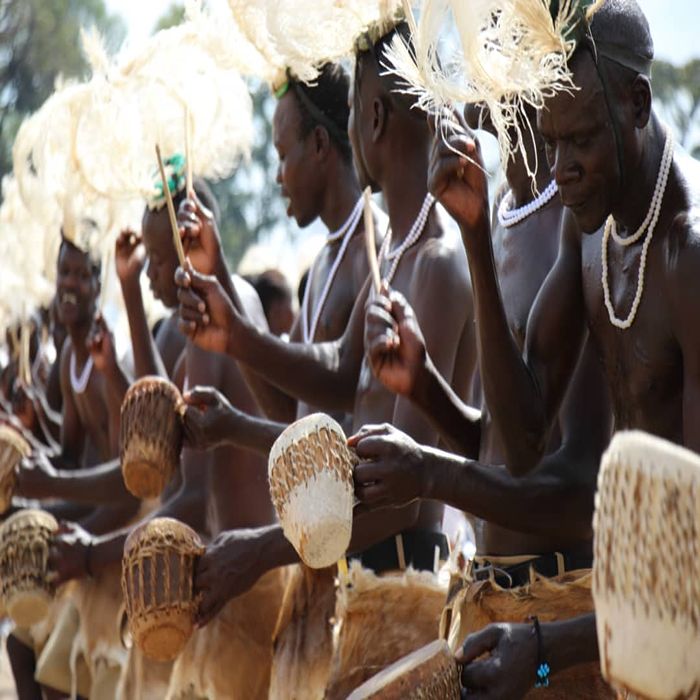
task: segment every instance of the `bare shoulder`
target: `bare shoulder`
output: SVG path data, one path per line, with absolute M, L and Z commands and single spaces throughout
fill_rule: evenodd
M 238 275 L 235 274 L 231 276 L 234 286 L 243 306 L 247 316 L 259 330 L 268 330 L 268 326 L 261 301 L 254 287 L 249 283 Z

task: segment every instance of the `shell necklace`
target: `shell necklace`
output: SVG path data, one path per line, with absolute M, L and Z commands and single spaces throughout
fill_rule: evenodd
M 350 241 L 355 231 L 363 213 L 363 198 L 360 197 L 345 223 L 336 231 L 328 234 L 327 243 L 335 242 L 342 239 L 338 252 L 332 265 L 312 315 L 309 312 L 310 302 L 310 284 L 307 283 L 302 306 L 302 333 L 304 344 L 313 342 L 322 311 L 335 277 L 344 257 Z M 312 278 L 316 260 L 309 275 L 309 281 Z M 311 315 L 311 322 L 308 321 Z
M 74 392 L 74 393 L 81 394 L 86 390 L 91 374 L 93 367 L 93 360 L 92 356 L 89 356 L 79 377 L 77 373 L 75 353 L 74 350 L 71 354 L 70 365 L 70 376 L 71 386 Z
M 381 247 L 378 257 L 378 261 L 380 269 L 384 260 L 392 262 L 388 275 L 382 278 L 389 284 L 391 284 L 399 263 L 404 253 L 413 245 L 418 241 L 424 230 L 431 210 L 436 200 L 431 193 L 427 193 L 419 213 L 408 234 L 402 243 L 393 250 L 389 250 L 391 242 L 391 228 L 387 233 Z
M 641 300 L 644 288 L 645 271 L 648 251 L 659 216 L 664 195 L 673 159 L 673 136 L 669 130 L 667 134 L 654 192 L 651 201 L 646 217 L 636 232 L 625 238 L 620 237 L 617 232 L 617 226 L 612 214 L 607 218 L 602 241 L 602 282 L 605 304 L 611 324 L 617 328 L 624 330 L 629 329 L 634 322 Z M 646 231 L 646 236 L 642 245 L 638 276 L 637 287 L 630 312 L 626 319 L 619 319 L 616 315 L 611 300 L 608 278 L 608 242 L 610 237 L 621 246 L 626 247 L 640 240 Z
M 508 206 L 512 199 L 512 189 L 503 197 L 497 210 L 497 214 L 500 225 L 505 228 L 511 227 L 521 222 L 544 206 L 556 195 L 558 188 L 556 183 L 553 179 L 546 188 L 534 199 L 522 206 L 514 209 L 509 209 Z

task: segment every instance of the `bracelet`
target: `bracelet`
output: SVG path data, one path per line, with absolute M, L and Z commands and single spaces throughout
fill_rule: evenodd
M 535 684 L 534 688 L 544 688 L 549 687 L 550 681 L 550 675 L 551 669 L 549 664 L 544 658 L 544 652 L 540 624 L 537 616 L 533 616 L 529 618 L 533 625 L 533 632 L 537 639 L 537 663 Z

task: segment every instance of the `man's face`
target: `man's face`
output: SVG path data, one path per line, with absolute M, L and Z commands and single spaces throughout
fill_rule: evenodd
M 561 93 L 546 102 L 545 108 L 539 112 L 539 129 L 546 146 L 548 160 L 558 186 L 562 203 L 572 211 L 582 231 L 592 234 L 601 228 L 620 196 L 620 175 L 614 134 L 601 83 L 590 54 L 584 50 L 574 58 L 573 71 L 574 81 L 579 89 L 569 94 Z M 631 126 L 621 123 L 620 128 L 623 132 Z
M 321 195 L 323 177 L 319 170 L 315 146 L 315 135 L 313 130 L 304 137 L 301 136 L 302 118 L 299 104 L 295 92 L 291 89 L 278 101 L 273 119 L 273 140 L 279 159 L 277 182 L 280 186 L 282 196 L 288 200 L 287 216 L 294 217 L 300 227 L 308 226 L 319 216 L 321 208 Z
M 178 306 L 177 289 L 174 280 L 175 272 L 178 266 L 178 261 L 167 211 L 164 207 L 157 211 L 147 211 L 144 216 L 142 224 L 143 240 L 148 259 L 147 272 L 150 288 L 155 298 L 160 300 L 168 309 L 174 309 Z
M 57 267 L 57 281 L 58 313 L 60 321 L 67 326 L 72 326 L 91 322 L 95 309 L 95 303 L 99 293 L 100 285 L 99 279 L 87 255 L 76 248 L 63 243 L 60 249 Z

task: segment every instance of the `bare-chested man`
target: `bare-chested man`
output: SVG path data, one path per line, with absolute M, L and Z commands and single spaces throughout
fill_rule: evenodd
M 384 193 L 393 233 L 382 258 L 382 274 L 413 302 L 426 332 L 426 342 L 440 372 L 464 395 L 472 372 L 466 357 L 473 353 L 469 285 L 461 243 L 442 228 L 426 186 L 430 135 L 425 118 L 392 92 L 392 82 L 380 76 L 380 56 L 394 30 L 358 55 L 350 127 L 356 159 L 367 181 L 375 183 Z M 432 571 L 438 550 L 444 557 L 447 543 L 440 533 L 442 508 L 436 504 L 414 505 L 355 518 L 352 549 L 368 571 L 356 566 L 351 574 L 352 591 L 343 580 L 341 595 L 346 606 L 327 692 L 328 697 L 345 697 L 350 690 L 382 666 L 435 636 L 443 592 L 423 576 L 385 574 L 411 564 L 415 569 Z M 438 435 L 409 402 L 388 392 L 372 375 L 364 349 L 364 314 L 370 281 L 356 303 L 346 331 L 338 342 L 309 345 L 284 343 L 269 335 L 256 332 L 230 303 L 217 281 L 187 272 L 179 273 L 182 325 L 198 344 L 213 350 L 226 351 L 291 394 L 325 409 L 352 410 L 355 427 L 370 421 L 391 420 L 421 441 L 436 445 Z M 296 556 L 277 525 L 257 532 L 228 532 L 203 557 L 196 583 L 204 595 L 202 607 L 205 616 L 245 589 L 266 570 L 296 560 Z M 393 602 L 386 614 L 407 621 L 395 630 L 371 631 L 383 619 L 380 605 L 367 590 L 387 592 Z M 357 602 L 362 596 L 365 603 L 376 608 L 376 615 L 358 615 Z M 453 289 L 454 304 L 443 305 L 439 294 L 447 284 Z M 205 240 L 207 223 L 200 215 L 200 233 Z
M 477 170 L 467 165 L 464 177 L 459 177 L 461 161 L 443 146 L 435 154 L 431 187 L 462 226 L 475 290 L 481 370 L 489 410 L 503 441 L 507 464 L 525 473 L 540 461 L 588 330 L 605 368 L 617 429 L 638 428 L 697 450 L 700 446 L 696 429 L 700 408 L 699 341 L 694 304 L 699 269 L 697 212 L 699 165 L 682 153 L 673 153 L 670 133 L 653 112 L 649 75 L 654 51 L 647 21 L 634 0 L 607 0 L 593 17 L 590 37 L 582 37 L 570 64 L 578 91 L 548 99 L 538 123 L 565 210 L 559 256 L 532 312 L 527 331 L 524 357 L 510 334 L 499 293 L 484 202 L 486 185 Z M 482 698 L 518 698 L 534 684 L 538 640 L 531 625 L 496 625 L 467 639 L 461 654 L 464 684 Z M 553 673 L 598 655 L 594 615 L 581 618 L 542 626 L 543 654 Z M 449 493 L 461 488 L 464 460 L 442 457 L 430 460 L 431 484 L 424 495 L 450 501 Z M 458 144 L 473 156 L 478 153 L 473 141 Z M 488 659 L 475 660 L 489 650 Z

